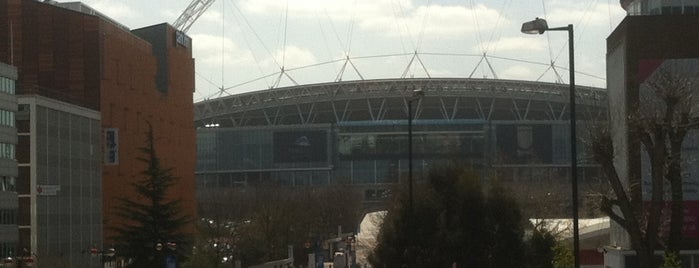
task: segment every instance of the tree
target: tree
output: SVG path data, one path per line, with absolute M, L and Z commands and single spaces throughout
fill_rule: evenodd
M 682 267 L 682 263 L 681 261 L 675 253 L 670 252 L 666 252 L 663 259 L 663 263 L 662 268 L 680 268 Z
M 553 268 L 553 262 L 555 253 L 554 248 L 556 245 L 556 236 L 549 230 L 545 229 L 542 222 L 533 227 L 531 238 L 527 242 L 527 267 L 538 268 Z
M 195 249 L 191 257 L 185 267 L 209 267 L 213 268 L 230 266 L 227 264 L 222 264 L 223 261 L 230 262 L 234 261 L 233 257 L 238 251 L 240 236 L 240 224 L 244 224 L 245 219 L 242 215 L 249 215 L 249 213 L 254 207 L 250 205 L 249 192 L 240 192 L 235 189 L 227 189 L 201 195 L 198 199 L 198 211 L 201 218 L 195 223 L 198 231 L 194 241 Z
M 553 268 L 565 268 L 574 267 L 574 258 L 573 249 L 569 245 L 565 245 L 561 243 L 558 243 L 553 247 L 554 255 L 552 262 Z
M 310 244 L 315 245 L 317 241 L 336 237 L 338 225 L 348 232 L 354 231 L 362 217 L 362 198 L 358 190 L 342 184 L 335 184 L 316 187 L 308 186 L 294 188 L 268 184 L 262 184 L 223 191 L 219 190 L 215 193 L 207 193 L 200 204 L 200 217 L 206 220 L 199 224 L 200 229 L 196 255 L 207 255 L 211 258 L 219 259 L 224 256 L 212 248 L 214 243 L 221 245 L 225 242 L 227 256 L 232 256 L 234 260 L 240 260 L 243 266 L 247 266 L 287 258 L 287 246 L 293 245 L 296 265 L 305 265 L 308 257 L 303 254 L 313 249 L 306 247 Z
M 152 127 L 149 123 L 145 146 L 140 149 L 144 156 L 139 158 L 147 167 L 141 173 L 142 179 L 131 184 L 138 195 L 138 199 L 132 199 L 125 197 L 117 199 L 120 203 L 116 210 L 117 216 L 123 219 L 126 224 L 113 228 L 116 234 L 113 238 L 116 243 L 117 252 L 131 261 L 129 267 L 164 267 L 166 255 L 176 256 L 181 263 L 184 259 L 186 247 L 189 243 L 189 235 L 182 230 L 190 221 L 189 216 L 182 214 L 180 199 L 169 199 L 167 193 L 168 189 L 177 182 L 177 178 L 171 175 L 171 169 L 163 167 L 156 152 Z
M 628 152 L 615 151 L 615 144 L 609 127 L 604 126 L 593 128 L 591 145 L 594 158 L 600 165 L 611 187 L 613 194 L 602 198 L 600 209 L 623 228 L 629 235 L 631 246 L 637 253 L 641 267 L 654 267 L 654 251 L 661 246 L 677 254 L 682 241 L 681 233 L 683 222 L 682 157 L 682 145 L 690 126 L 690 114 L 692 102 L 692 92 L 696 90 L 696 83 L 690 79 L 662 66 L 652 78 L 640 87 L 637 102 L 629 101 L 628 128 Z M 648 157 L 650 185 L 650 195 L 649 202 L 643 202 L 643 169 L 640 158 L 644 153 Z M 628 181 L 623 181 L 616 167 L 615 157 L 621 153 L 628 153 L 630 160 Z M 666 217 L 662 210 L 668 201 L 671 205 L 670 216 Z M 664 221 L 669 223 L 668 235 L 664 237 L 662 227 Z M 666 198 L 668 191 L 671 198 Z
M 503 193 L 498 188 L 494 188 L 485 195 L 478 177 L 454 165 L 430 169 L 426 186 L 416 188 L 414 206 L 412 212 L 406 205 L 408 200 L 405 195 L 398 197 L 386 215 L 377 239 L 378 244 L 368 258 L 374 267 L 450 267 L 455 263 L 460 267 L 517 267 L 523 263 L 523 238 L 522 218 L 515 201 Z

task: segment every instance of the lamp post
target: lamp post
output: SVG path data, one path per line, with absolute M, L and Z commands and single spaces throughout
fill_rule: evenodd
M 410 234 L 409 237 L 408 251 L 408 255 L 414 244 L 415 231 L 414 230 L 414 221 L 413 216 L 414 212 L 413 201 L 413 154 L 412 123 L 413 119 L 412 104 L 414 100 L 420 100 L 424 96 L 424 92 L 420 89 L 413 89 L 410 97 L 407 102 L 408 106 L 408 174 L 408 199 L 409 204 L 408 209 L 408 226 Z
M 413 209 L 413 152 L 412 123 L 413 119 L 412 106 L 412 102 L 416 100 L 420 100 L 424 96 L 424 92 L 420 89 L 414 89 L 411 96 L 408 100 L 408 156 L 409 160 L 408 167 L 408 178 L 409 184 L 408 189 L 409 193 L 409 210 L 412 217 Z
M 568 31 L 569 57 L 569 82 L 570 92 L 569 97 L 570 115 L 571 159 L 571 173 L 573 217 L 573 239 L 574 261 L 574 268 L 580 268 L 579 236 L 578 193 L 577 161 L 576 128 L 575 91 L 574 53 L 574 32 L 572 23 L 565 27 L 549 28 L 545 19 L 537 18 L 535 20 L 523 23 L 521 29 L 522 33 L 531 34 L 542 34 L 547 31 Z

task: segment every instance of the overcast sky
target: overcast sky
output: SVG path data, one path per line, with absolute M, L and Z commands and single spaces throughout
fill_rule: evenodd
M 564 83 L 568 81 L 567 33 L 552 32 L 541 35 L 525 35 L 520 33 L 521 23 L 539 17 L 546 18 L 551 28 L 574 23 L 575 33 L 576 80 L 578 84 L 605 87 L 605 60 L 606 38 L 626 15 L 618 0 L 363 0 L 217 0 L 194 24 L 187 33 L 193 38 L 193 55 L 196 61 L 196 90 L 193 101 L 274 87 L 334 81 L 339 78 L 345 80 L 388 78 L 415 77 L 461 77 L 513 79 L 552 82 L 557 80 L 555 72 L 546 66 L 553 60 Z M 189 4 L 189 0 L 87 0 L 83 2 L 132 29 L 167 22 L 172 24 Z M 359 74 L 349 65 L 341 72 L 348 56 Z M 289 76 L 279 74 L 282 67 Z M 487 62 L 481 56 L 488 55 Z

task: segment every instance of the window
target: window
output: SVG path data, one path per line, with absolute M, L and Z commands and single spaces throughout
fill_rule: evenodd
M 693 6 L 685 6 L 684 9 L 684 14 L 687 15 L 691 15 L 695 14 L 695 7 Z
M 15 125 L 15 112 L 11 111 L 4 110 L 0 109 L 0 125 L 14 127 Z
M 14 161 L 15 157 L 15 145 L 13 144 L 0 143 L 0 158 L 13 159 Z
M 3 258 L 12 257 L 16 257 L 15 244 L 13 243 L 0 243 L 0 256 Z
M 671 13 L 673 15 L 681 15 L 682 13 L 682 7 L 680 6 L 673 6 L 671 10 L 672 10 Z
M 9 176 L 1 176 L 0 179 L 0 191 L 10 191 L 15 192 L 16 190 L 16 181 L 15 177 Z
M 661 15 L 668 15 L 672 14 L 672 8 L 668 6 L 666 6 L 661 8 Z
M 11 79 L 3 77 L 0 77 L 0 92 L 11 94 L 15 94 L 15 81 Z
M 0 225 L 15 225 L 16 223 L 16 218 L 17 210 L 15 209 L 4 209 L 0 210 Z

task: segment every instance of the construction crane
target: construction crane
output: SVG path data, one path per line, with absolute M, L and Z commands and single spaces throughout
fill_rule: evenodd
M 200 16 L 212 5 L 215 0 L 193 0 L 190 4 L 178 18 L 172 26 L 182 32 L 186 33 L 189 29 Z

